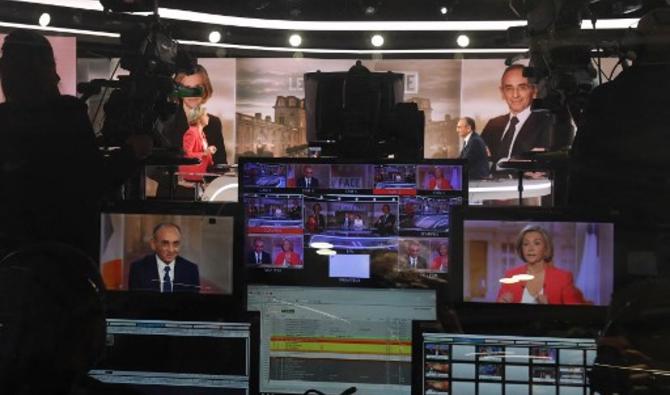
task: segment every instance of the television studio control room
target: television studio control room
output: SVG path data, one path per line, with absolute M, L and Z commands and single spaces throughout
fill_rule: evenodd
M 0 10 L 0 395 L 647 395 L 670 394 L 670 4 L 669 0 L 239 0 L 219 1 L 151 0 L 2 0 Z

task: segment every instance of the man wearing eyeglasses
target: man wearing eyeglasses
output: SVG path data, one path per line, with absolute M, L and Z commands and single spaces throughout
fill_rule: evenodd
M 484 128 L 481 135 L 491 152 L 492 170 L 496 170 L 496 165 L 500 160 L 517 156 L 525 152 L 545 150 L 549 149 L 552 124 L 551 116 L 547 113 L 531 112 L 531 104 L 537 93 L 536 87 L 523 75 L 524 65 L 517 64 L 508 67 L 502 74 L 500 91 L 509 108 L 509 113 L 491 119 Z

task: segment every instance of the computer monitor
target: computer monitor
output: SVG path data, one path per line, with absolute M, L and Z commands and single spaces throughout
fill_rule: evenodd
M 248 285 L 248 309 L 260 312 L 262 322 L 260 348 L 260 393 L 287 394 L 302 394 L 309 389 L 315 389 L 330 395 L 337 395 L 354 385 L 361 394 L 376 395 L 406 395 L 410 394 L 411 358 L 411 320 L 435 320 L 436 291 L 428 289 L 385 289 L 325 287 L 276 286 L 262 285 Z
M 237 203 L 215 204 L 208 203 L 144 202 L 114 202 L 104 208 L 101 215 L 100 268 L 106 287 L 110 291 L 108 307 L 111 317 L 126 318 L 207 319 L 214 317 L 222 304 L 230 305 L 235 302 L 243 306 L 246 289 L 237 267 L 239 250 L 233 240 L 240 224 L 240 207 Z M 157 310 L 163 310 L 162 314 L 149 314 Z M 183 305 L 190 305 L 189 309 L 184 309 Z M 171 306 L 176 316 L 170 313 Z M 168 272 L 163 271 L 169 266 Z
M 412 395 L 465 394 L 492 395 L 549 395 L 589 395 L 588 373 L 596 357 L 596 344 L 594 338 L 579 338 L 544 336 L 513 336 L 449 333 L 442 331 L 436 323 L 415 321 L 413 325 L 412 362 Z
M 449 213 L 450 207 L 466 203 L 467 194 L 466 169 L 462 160 L 427 160 L 415 163 L 391 161 L 291 158 L 240 158 L 240 198 L 244 211 L 244 257 L 249 281 L 253 283 L 317 286 L 378 287 L 423 287 L 446 283 L 449 269 L 448 254 L 451 233 Z
M 248 313 L 237 319 L 225 322 L 111 319 L 107 319 L 107 339 L 105 356 L 95 369 L 89 372 L 90 376 L 111 386 L 130 389 L 135 393 L 143 395 L 189 394 L 218 395 L 250 395 L 258 393 L 259 318 L 257 313 Z
M 615 225 L 612 219 L 577 217 L 565 211 L 530 208 L 505 209 L 478 207 L 463 207 L 453 210 L 454 228 L 451 251 L 452 273 L 452 294 L 456 302 L 539 305 L 608 306 L 615 283 Z

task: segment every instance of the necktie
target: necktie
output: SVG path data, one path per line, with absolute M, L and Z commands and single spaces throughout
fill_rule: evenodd
M 259 264 L 261 263 L 261 256 L 260 256 L 261 254 L 260 253 L 256 253 L 256 263 Z
M 169 274 L 171 270 L 169 266 L 164 267 L 163 286 L 162 292 L 165 293 L 171 293 L 172 291 L 172 285 Z
M 464 141 L 462 149 L 460 153 L 460 157 L 463 158 L 464 156 L 466 145 L 467 147 L 467 142 Z
M 416 268 L 416 258 L 411 258 L 411 266 L 412 268 Z
M 306 187 L 309 188 L 310 186 L 310 178 L 306 178 Z
M 518 122 L 518 118 L 514 115 L 510 120 L 510 124 L 501 141 L 501 147 L 499 153 L 498 151 L 498 156 L 501 158 L 510 156 L 510 148 L 515 132 L 515 127 Z

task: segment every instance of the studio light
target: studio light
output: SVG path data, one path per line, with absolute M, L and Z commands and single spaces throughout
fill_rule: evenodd
M 458 36 L 456 41 L 458 46 L 462 48 L 468 47 L 470 43 L 470 40 L 468 36 L 463 34 L 462 34 Z
M 49 25 L 51 21 L 51 18 L 49 13 L 42 13 L 39 18 L 39 25 L 43 27 L 45 27 Z
M 300 35 L 298 34 L 292 34 L 289 38 L 289 44 L 293 47 L 299 47 L 302 43 L 302 39 Z
M 331 249 L 334 247 L 333 244 L 326 242 L 313 242 L 308 245 L 312 248 L 321 249 Z
M 446 15 L 448 12 L 448 8 L 446 6 L 442 6 L 440 9 L 440 13 L 443 15 Z
M 220 42 L 221 38 L 221 33 L 217 31 L 212 31 L 209 35 L 208 40 L 209 38 L 209 42 L 213 43 L 217 43 Z
M 375 47 L 380 47 L 384 45 L 384 40 L 383 36 L 379 34 L 376 34 L 371 37 L 371 44 Z
M 319 255 L 330 256 L 338 254 L 336 252 L 336 251 L 329 249 L 320 249 L 315 252 Z

